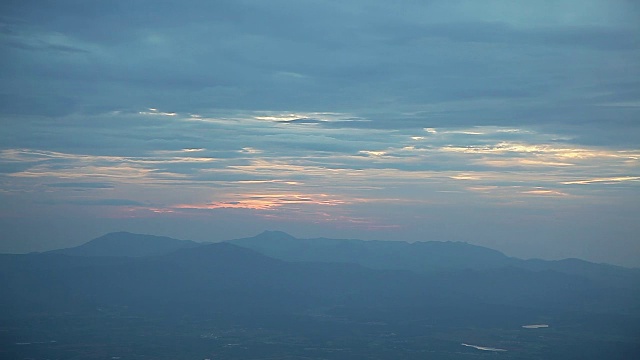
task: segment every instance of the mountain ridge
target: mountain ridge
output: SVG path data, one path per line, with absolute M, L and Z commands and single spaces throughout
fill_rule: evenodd
M 191 248 L 200 246 L 202 244 L 189 240 L 179 240 L 164 236 L 131 233 L 123 231 L 119 231 L 106 234 L 75 247 L 53 250 L 45 252 L 47 254 L 61 254 L 79 256 L 113 256 L 140 257 L 160 255 L 172 252 L 182 248 Z
M 413 242 L 399 241 L 317 238 L 299 239 L 285 232 L 269 230 L 248 238 L 233 239 L 221 242 L 238 245 L 270 257 L 286 261 L 348 263 L 356 264 L 374 269 L 405 270 L 414 271 L 422 273 L 468 269 L 482 270 L 512 266 L 533 271 L 553 270 L 568 274 L 584 276 L 604 282 L 627 286 L 640 278 L 640 269 L 620 267 L 616 265 L 595 263 L 580 259 L 571 258 L 558 260 L 524 259 L 510 257 L 497 250 L 464 242 L 440 241 Z M 166 255 L 182 249 L 196 249 L 211 243 L 201 243 L 188 240 L 179 240 L 164 236 L 138 234 L 121 231 L 106 234 L 75 247 L 48 251 L 41 254 L 61 254 L 73 256 L 110 257 L 145 257 Z
M 542 348 L 547 356 L 534 356 L 530 358 L 564 359 L 557 352 L 568 335 L 578 337 L 581 343 L 589 345 L 594 337 L 604 333 L 610 340 L 595 356 L 574 358 L 613 358 L 609 349 L 620 349 L 629 354 L 640 348 L 634 335 L 640 334 L 640 282 L 614 284 L 611 273 L 599 272 L 601 268 L 579 263 L 602 278 L 565 272 L 565 262 L 556 270 L 550 270 L 544 261 L 532 263 L 533 270 L 510 265 L 486 269 L 452 268 L 445 271 L 420 272 L 393 268 L 401 259 L 383 269 L 374 269 L 352 262 L 318 262 L 284 261 L 229 242 L 217 242 L 146 256 L 82 256 L 57 253 L 0 255 L 0 323 L 19 324 L 10 328 L 12 338 L 0 337 L 0 344 L 22 353 L 32 348 L 17 346 L 26 338 L 40 339 L 44 331 L 60 341 L 61 329 L 74 329 L 69 321 L 81 322 L 73 336 L 88 336 L 78 347 L 96 343 L 95 333 L 103 333 L 103 340 L 117 347 L 131 339 L 119 336 L 134 323 L 140 324 L 134 329 L 144 339 L 152 333 L 157 335 L 159 349 L 166 352 L 166 331 L 176 331 L 176 346 L 184 341 L 186 334 L 216 346 L 216 355 L 222 349 L 239 349 L 237 335 L 246 334 L 244 344 L 255 344 L 256 349 L 264 350 L 267 342 L 279 348 L 297 343 L 301 337 L 311 338 L 326 355 L 342 355 L 332 349 L 344 348 L 344 336 L 365 336 L 364 346 L 389 340 L 390 358 L 397 358 L 397 350 L 408 340 L 421 342 L 440 338 L 442 330 L 455 339 L 448 354 L 457 353 L 459 335 L 471 331 L 480 337 L 497 330 L 504 334 L 505 344 L 517 345 L 511 358 L 528 358 L 515 351 L 523 342 L 523 336 L 533 336 L 528 352 L 534 354 Z M 527 324 L 547 324 L 553 329 L 543 338 L 521 327 Z M 356 241 L 354 249 L 338 241 L 357 254 L 362 244 Z M 578 348 L 580 355 L 591 355 L 594 350 Z M 370 251 L 375 254 L 375 246 L 387 247 L 386 242 L 376 242 Z M 219 344 L 207 334 L 226 337 Z M 162 326 L 149 326 L 149 319 L 156 319 Z M 319 356 L 310 358 L 336 359 L 345 357 Z M 270 233 L 271 240 L 278 241 L 279 233 Z M 68 339 L 59 345 L 65 347 L 76 339 Z M 302 355 L 310 347 L 305 345 L 300 348 Z M 258 358 L 253 355 L 228 358 Z M 336 345 L 326 346 L 330 337 Z M 572 354 L 577 346 L 569 344 Z M 371 354 L 377 353 L 378 348 L 371 348 Z M 559 331 L 563 337 L 556 340 Z

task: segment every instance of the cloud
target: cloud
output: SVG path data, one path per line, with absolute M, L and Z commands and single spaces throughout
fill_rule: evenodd
M 398 35 L 396 40 L 400 39 L 411 42 L 417 42 L 426 38 L 442 38 L 449 41 L 466 43 L 509 44 L 520 46 L 526 45 L 545 46 L 582 47 L 607 50 L 627 50 L 636 49 L 638 45 L 633 27 L 614 28 L 609 26 L 577 25 L 569 26 L 554 26 L 524 27 L 502 22 L 456 22 L 450 23 L 410 25 L 405 28 L 396 28 Z
M 18 1 L 0 3 L 0 122 L 0 204 L 0 214 L 42 212 L 80 208 L 77 216 L 84 216 L 96 205 L 95 216 L 146 219 L 169 214 L 177 219 L 226 214 L 225 226 L 244 215 L 293 225 L 293 221 L 366 231 L 398 231 L 415 240 L 428 233 L 465 241 L 482 230 L 501 241 L 541 241 L 532 235 L 496 231 L 529 222 L 562 240 L 560 223 L 573 225 L 590 214 L 577 211 L 615 203 L 607 218 L 612 225 L 630 214 L 638 191 L 640 122 L 640 83 L 639 8 L 629 2 L 600 0 L 511 3 L 500 1 L 440 1 L 391 3 L 379 0 L 325 1 L 188 1 L 78 2 L 64 0 L 53 2 Z M 630 238 L 640 230 L 635 227 L 626 233 Z M 111 198 L 114 206 L 98 206 Z
M 324 117 L 302 116 L 285 121 L 295 123 L 382 128 L 417 127 L 428 123 L 463 126 L 481 121 L 496 125 L 537 123 L 570 124 L 576 118 L 598 124 L 597 118 L 620 123 L 637 115 L 611 116 L 613 109 L 594 110 L 594 97 L 607 96 L 607 103 L 637 100 L 637 87 L 621 91 L 638 70 L 631 65 L 640 46 L 634 40 L 639 31 L 632 14 L 638 10 L 621 3 L 605 7 L 601 1 L 585 8 L 572 2 L 526 6 L 527 11 L 496 3 L 481 8 L 468 1 L 459 6 L 476 9 L 471 13 L 443 3 L 405 4 L 399 9 L 379 2 L 339 4 L 332 2 L 280 2 L 280 8 L 251 1 L 242 5 L 226 1 L 213 4 L 193 1 L 189 7 L 168 3 L 161 7 L 141 2 L 107 9 L 100 3 L 82 5 L 83 13 L 92 14 L 91 20 L 76 13 L 76 7 L 62 2 L 39 9 L 28 3 L 6 8 L 11 33 L 32 39 L 45 39 L 91 51 L 59 58 L 43 57 L 11 51 L 7 57 L 5 94 L 13 94 L 3 109 L 13 109 L 12 113 L 68 114 L 93 109 L 148 111 L 139 109 L 165 104 L 165 115 L 181 111 L 204 113 L 219 108 L 336 112 L 350 112 L 368 122 L 344 121 L 326 123 Z M 555 9 L 572 9 L 573 18 L 555 15 Z M 27 71 L 17 72 L 16 64 L 24 59 Z M 166 16 L 173 18 L 172 25 L 158 20 Z M 628 99 L 628 91 L 635 89 L 635 98 Z M 40 24 L 36 35 L 30 22 Z M 68 94 L 67 100 L 53 97 Z M 330 18 L 332 26 L 324 26 Z
M 90 189 L 109 189 L 114 187 L 112 184 L 100 182 L 63 182 L 61 183 L 57 183 L 47 184 L 47 186 L 57 188 L 69 188 Z
M 143 206 L 143 204 L 137 201 L 126 199 L 116 199 L 111 198 L 107 199 L 85 199 L 69 200 L 63 203 L 86 206 Z
M 238 196 L 239 200 L 219 201 L 206 204 L 181 204 L 173 206 L 179 209 L 208 209 L 231 208 L 242 208 L 258 210 L 267 210 L 275 208 L 293 205 L 304 204 L 327 206 L 333 206 L 345 204 L 345 200 L 336 198 L 326 194 L 311 194 L 289 193 L 281 194 L 245 194 Z
M 617 177 L 609 177 L 589 179 L 582 180 L 568 181 L 561 183 L 567 185 L 578 185 L 599 184 L 597 183 L 604 184 L 617 184 L 623 182 L 628 182 L 626 181 L 635 182 L 640 181 L 640 176 L 621 176 Z

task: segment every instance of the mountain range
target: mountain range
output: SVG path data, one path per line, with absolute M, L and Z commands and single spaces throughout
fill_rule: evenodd
M 552 323 L 557 327 L 584 326 L 618 336 L 640 335 L 640 270 L 572 259 L 556 261 L 514 259 L 491 249 L 459 242 L 407 242 L 324 239 L 297 239 L 285 233 L 269 231 L 253 237 L 218 243 L 203 243 L 122 232 L 108 234 L 77 247 L 40 253 L 18 255 L 0 254 L 0 311 L 0 320 L 32 318 L 38 314 L 75 314 L 83 316 L 106 312 L 120 316 L 184 317 L 219 319 L 233 323 L 249 317 L 251 325 L 265 318 L 281 326 L 292 318 L 348 324 L 365 323 L 410 324 L 417 321 L 425 326 L 517 328 L 528 323 Z M 627 342 L 623 344 L 634 351 L 640 349 L 638 342 Z
M 266 231 L 253 237 L 228 241 L 234 244 L 255 250 L 265 255 L 286 261 L 307 262 L 329 262 L 352 263 L 375 269 L 388 269 L 407 270 L 422 273 L 462 270 L 482 270 L 512 267 L 535 271 L 551 271 L 588 277 L 593 280 L 630 286 L 638 284 L 640 279 L 640 269 L 631 269 L 605 264 L 599 264 L 573 258 L 553 261 L 536 259 L 525 260 L 507 256 L 499 251 L 463 242 L 443 242 L 435 241 L 410 243 L 402 241 L 368 241 L 348 239 L 329 239 L 325 238 L 299 239 L 280 231 Z

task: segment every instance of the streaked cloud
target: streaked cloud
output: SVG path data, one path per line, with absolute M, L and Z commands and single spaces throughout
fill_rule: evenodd
M 561 183 L 567 185 L 584 185 L 600 183 L 605 184 L 614 184 L 624 182 L 636 182 L 640 181 L 640 176 L 621 176 L 619 177 L 615 177 L 587 179 L 583 180 L 568 181 Z
M 184 204 L 176 205 L 175 208 L 198 209 L 235 208 L 244 208 L 258 210 L 266 210 L 279 207 L 300 204 L 306 204 L 328 206 L 344 205 L 348 201 L 325 194 L 311 194 L 289 193 L 283 193 L 281 194 L 245 194 L 236 196 L 237 200 L 218 202 L 214 202 L 206 204 L 196 204 L 190 205 Z
M 143 206 L 143 204 L 134 200 L 124 199 L 108 198 L 110 199 L 77 199 L 64 201 L 60 201 L 57 203 L 62 203 L 85 206 Z
M 46 184 L 47 186 L 57 188 L 74 188 L 85 189 L 83 188 L 90 189 L 109 189 L 114 187 L 111 183 L 95 182 L 63 182 L 61 183 Z
M 89 2 L 80 4 L 63 0 L 49 3 L 9 2 L 0 4 L 0 122 L 0 219 L 32 216 L 46 226 L 59 216 L 118 219 L 146 224 L 156 220 L 201 229 L 201 236 L 235 237 L 252 226 L 315 231 L 315 235 L 344 237 L 461 240 L 497 247 L 515 255 L 550 256 L 593 246 L 592 258 L 601 260 L 613 240 L 621 248 L 611 257 L 630 264 L 633 252 L 640 253 L 637 222 L 630 214 L 637 213 L 640 172 L 640 80 L 639 8 L 630 2 L 601 0 L 512 3 L 500 1 L 440 1 L 391 3 L 379 0 L 319 1 L 198 1 L 157 3 L 145 0 L 125 3 Z

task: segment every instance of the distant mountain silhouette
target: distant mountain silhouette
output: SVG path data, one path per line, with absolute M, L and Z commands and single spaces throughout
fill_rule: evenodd
M 606 264 L 599 264 L 577 259 L 551 260 L 526 260 L 509 257 L 499 251 L 462 242 L 442 242 L 434 241 L 409 243 L 402 241 L 370 241 L 347 239 L 331 239 L 325 238 L 299 239 L 280 231 L 266 231 L 253 237 L 232 240 L 228 242 L 257 251 L 268 256 L 287 261 L 304 262 L 332 262 L 357 264 L 374 269 L 407 270 L 423 273 L 469 269 L 474 270 L 484 270 L 510 267 L 536 271 L 553 271 L 573 275 L 582 276 L 609 284 L 614 284 L 627 287 L 640 283 L 640 269 L 629 269 Z
M 610 309 L 640 310 L 631 300 L 640 295 L 638 269 L 628 269 L 571 259 L 560 261 L 522 260 L 510 258 L 494 250 L 459 242 L 429 242 L 419 243 L 325 239 L 297 239 L 283 232 L 268 231 L 251 238 L 211 244 L 203 244 L 169 238 L 120 232 L 108 234 L 78 247 L 40 254 L 0 255 L 0 268 L 4 277 L 5 306 L 22 308 L 26 305 L 81 308 L 113 304 L 146 310 L 155 308 L 210 309 L 214 305 L 236 311 L 266 307 L 274 311 L 302 310 L 317 306 L 366 308 L 407 306 L 421 308 L 418 304 L 475 306 L 480 304 L 524 307 L 573 308 L 579 306 L 589 309 Z
M 637 292 L 603 285 L 583 277 L 552 271 L 532 271 L 510 267 L 487 270 L 464 270 L 425 274 L 408 271 L 369 269 L 356 264 L 291 262 L 274 259 L 252 250 L 228 243 L 215 243 L 177 250 L 164 255 L 143 257 L 111 257 L 73 256 L 58 254 L 0 255 L 0 268 L 4 275 L 0 280 L 0 286 L 5 290 L 0 297 L 0 310 L 5 314 L 45 309 L 49 311 L 77 311 L 99 307 L 122 307 L 137 311 L 168 311 L 174 313 L 207 313 L 214 312 L 243 313 L 256 311 L 283 312 L 310 311 L 314 309 L 348 309 L 376 317 L 379 311 L 397 311 L 407 317 L 413 312 L 429 316 L 442 316 L 434 313 L 435 309 L 464 307 L 471 313 L 469 319 L 484 318 L 483 311 L 488 306 L 499 306 L 505 309 L 545 309 L 551 311 L 576 308 L 609 312 L 627 311 L 637 298 Z
M 495 250 L 462 242 L 440 242 L 436 241 L 408 243 L 401 241 L 365 241 L 361 240 L 317 238 L 313 239 L 299 239 L 281 231 L 265 231 L 253 237 L 233 240 L 227 242 L 273 258 L 286 261 L 354 264 L 373 269 L 398 270 L 406 270 L 423 273 L 464 270 L 484 270 L 511 267 L 534 271 L 553 271 L 570 275 L 581 276 L 610 285 L 629 287 L 640 282 L 640 269 L 629 269 L 606 264 L 597 264 L 577 259 L 552 260 L 525 260 L 509 257 Z M 200 248 L 206 244 L 185 240 L 181 240 L 160 236 L 137 234 L 126 232 L 116 232 L 107 234 L 76 247 L 50 251 L 45 254 L 59 254 L 90 257 L 146 257 L 170 254 L 178 250 Z
M 635 277 L 635 270 L 600 265 L 574 260 L 555 262 L 517 260 L 515 264 L 525 264 L 529 269 L 512 265 L 512 259 L 492 250 L 463 243 L 414 243 L 322 239 L 300 240 L 280 232 L 266 232 L 254 238 L 219 243 L 203 244 L 166 238 L 124 233 L 108 234 L 77 248 L 65 249 L 66 253 L 0 254 L 0 320 L 19 322 L 39 316 L 54 319 L 138 319 L 152 318 L 173 319 L 195 319 L 213 324 L 224 322 L 258 330 L 266 320 L 271 326 L 295 332 L 299 325 L 306 331 L 329 324 L 359 332 L 363 323 L 403 324 L 409 327 L 417 320 L 421 325 L 414 330 L 420 332 L 429 331 L 430 326 L 519 329 L 523 324 L 542 322 L 554 326 L 577 326 L 595 331 L 616 334 L 640 334 L 640 281 L 604 281 L 623 274 L 629 278 Z M 256 248 L 289 256 L 298 261 L 285 261 L 233 243 L 257 244 Z
M 468 269 L 485 269 L 505 266 L 512 263 L 512 259 L 498 251 L 483 247 L 461 242 L 440 242 L 434 241 L 409 243 L 401 241 L 365 241 L 361 240 L 317 238 L 313 239 L 298 239 L 281 231 L 266 231 L 254 237 L 232 240 L 228 242 L 258 251 L 268 256 L 288 261 L 317 262 L 330 262 L 353 263 L 376 269 L 399 269 L 423 272 L 437 270 Z
M 77 247 L 55 250 L 46 252 L 52 254 L 61 254 L 79 256 L 115 256 L 138 257 L 152 256 L 165 254 L 173 252 L 179 249 L 198 247 L 202 244 L 188 240 L 179 240 L 167 237 L 150 235 L 137 234 L 126 232 L 113 232 L 99 237 Z
M 216 243 L 181 249 L 165 255 L 144 257 L 96 257 L 53 254 L 0 255 L 0 270 L 7 276 L 0 277 L 0 287 L 6 290 L 0 294 L 0 314 L 28 313 L 32 311 L 67 312 L 93 311 L 97 308 L 125 308 L 135 312 L 167 312 L 173 314 L 208 314 L 213 313 L 242 314 L 264 311 L 274 313 L 306 311 L 313 308 L 351 304 L 360 306 L 380 302 L 388 291 L 400 297 L 419 283 L 417 275 L 379 272 L 350 264 L 311 264 L 291 263 L 271 258 L 249 249 L 227 243 Z M 420 290 L 414 294 L 425 293 Z
M 17 321 L 45 315 L 62 319 L 75 315 L 85 318 L 112 316 L 129 318 L 197 319 L 256 327 L 264 320 L 280 328 L 294 329 L 298 321 L 328 322 L 353 328 L 365 323 L 409 324 L 417 319 L 422 323 L 444 326 L 517 328 L 540 319 L 555 324 L 567 323 L 621 333 L 640 332 L 640 287 L 637 282 L 627 286 L 619 286 L 581 276 L 549 270 L 535 271 L 509 266 L 487 269 L 454 269 L 432 272 L 367 268 L 359 264 L 332 262 L 289 262 L 273 258 L 234 244 L 223 242 L 183 248 L 157 256 L 92 256 L 82 256 L 51 253 L 35 254 L 3 254 L 0 259 L 0 320 Z M 128 253 L 111 248 L 109 254 Z M 465 244 L 448 244 L 454 248 Z

